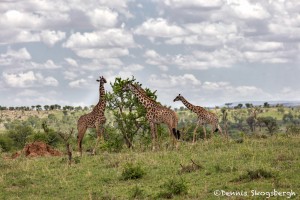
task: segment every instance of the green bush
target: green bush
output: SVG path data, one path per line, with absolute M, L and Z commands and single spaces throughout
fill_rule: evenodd
M 163 189 L 158 195 L 159 198 L 168 198 L 168 199 L 172 198 L 176 195 L 188 194 L 187 193 L 187 186 L 185 182 L 182 178 L 178 179 L 171 179 L 164 183 L 161 187 Z
M 23 148 L 26 143 L 29 136 L 34 134 L 34 129 L 29 126 L 20 125 L 16 125 L 16 126 L 9 130 L 8 132 L 8 136 L 14 141 L 14 145 L 18 148 Z
M 293 124 L 289 124 L 288 126 L 287 124 L 286 131 L 288 134 L 296 135 L 299 135 L 300 133 L 300 126 L 298 125 Z
M 121 175 L 121 179 L 124 180 L 134 179 L 138 179 L 143 177 L 145 173 L 143 169 L 142 169 L 140 165 L 135 165 L 132 163 L 127 163 L 124 167 L 124 168 Z
M 262 123 L 267 127 L 267 131 L 268 130 L 270 134 L 272 134 L 277 130 L 278 130 L 279 127 L 275 118 L 269 116 L 267 117 L 258 117 L 257 119 L 259 123 Z
M 124 141 L 123 137 L 115 128 L 108 126 L 107 126 L 105 130 L 104 136 L 105 140 L 105 142 L 99 147 L 103 150 L 106 150 L 110 152 L 119 152 L 122 150 Z
M 13 147 L 13 145 L 14 141 L 9 137 L 5 134 L 1 134 L 0 137 L 0 147 L 2 151 L 6 152 L 10 151 Z

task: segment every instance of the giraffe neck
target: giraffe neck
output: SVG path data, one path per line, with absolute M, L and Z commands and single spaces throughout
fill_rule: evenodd
M 101 105 L 106 105 L 104 104 L 106 104 L 105 91 L 104 87 L 104 83 L 100 83 L 100 87 L 99 94 L 100 92 L 99 97 L 100 98 L 99 101 Z M 105 106 L 104 106 L 104 110 L 105 108 Z
M 181 99 L 181 100 L 184 105 L 190 110 L 194 112 L 195 112 L 195 106 L 187 101 L 183 96 Z
M 97 104 L 94 108 L 93 110 L 96 112 L 104 112 L 106 107 L 106 103 L 105 94 L 104 84 L 102 83 L 100 83 L 99 92 L 99 100 Z
M 130 85 L 130 89 L 137 98 L 138 100 L 146 109 L 147 110 L 151 108 L 156 105 L 154 102 L 155 101 L 151 99 L 140 91 L 135 87 L 132 85 Z

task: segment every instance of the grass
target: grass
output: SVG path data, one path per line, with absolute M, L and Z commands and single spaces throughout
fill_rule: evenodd
M 271 191 L 275 189 L 279 191 L 288 191 L 292 190 L 297 193 L 299 199 L 300 189 L 300 140 L 299 136 L 288 137 L 280 136 L 274 136 L 266 139 L 261 139 L 245 137 L 242 144 L 234 141 L 223 141 L 220 137 L 215 137 L 208 141 L 199 141 L 194 145 L 187 143 L 182 143 L 179 150 L 161 150 L 156 152 L 148 151 L 142 152 L 137 149 L 130 151 L 123 151 L 119 153 L 111 153 L 103 152 L 95 156 L 89 156 L 85 155 L 75 164 L 68 166 L 63 157 L 51 157 L 28 159 L 23 157 L 13 160 L 0 158 L 0 199 L 123 199 L 159 199 L 163 197 L 177 199 L 219 199 L 212 193 L 216 190 L 237 191 L 241 190 L 250 192 L 250 188 L 262 191 Z M 182 166 L 188 166 L 192 160 L 201 165 L 201 169 L 185 173 L 178 173 Z M 122 173 L 130 168 L 128 174 L 138 174 L 138 179 L 132 178 L 124 179 Z

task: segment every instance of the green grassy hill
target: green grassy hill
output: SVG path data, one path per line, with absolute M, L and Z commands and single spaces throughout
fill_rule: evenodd
M 300 189 L 300 153 L 300 136 L 276 135 L 265 139 L 245 136 L 239 140 L 224 141 L 221 137 L 214 137 L 207 141 L 198 141 L 194 146 L 190 143 L 181 143 L 180 148 L 176 150 L 162 148 L 158 152 L 144 151 L 137 149 L 130 151 L 126 149 L 119 153 L 110 153 L 99 151 L 99 155 L 93 156 L 85 155 L 81 158 L 75 158 L 76 164 L 68 165 L 65 157 L 26 158 L 22 157 L 15 160 L 0 158 L 0 199 L 160 199 L 164 198 L 185 199 L 265 199 L 267 196 L 258 196 L 252 197 L 251 190 L 266 192 L 274 190 L 284 192 L 292 191 L 296 193 L 291 199 L 299 199 Z M 214 195 L 215 190 L 234 191 L 247 191 L 248 197 L 235 196 L 227 197 L 219 197 Z M 192 167 L 191 159 L 201 167 L 196 169 Z

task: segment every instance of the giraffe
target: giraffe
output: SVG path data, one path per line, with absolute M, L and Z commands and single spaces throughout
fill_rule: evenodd
M 220 132 L 223 136 L 222 130 L 218 122 L 218 118 L 217 115 L 206 110 L 202 107 L 200 106 L 196 106 L 187 101 L 183 96 L 179 94 L 173 101 L 181 101 L 188 109 L 197 114 L 198 119 L 197 124 L 194 130 L 193 135 L 193 143 L 195 143 L 196 139 L 196 132 L 200 124 L 201 125 L 203 126 L 204 136 L 205 140 L 206 138 L 206 131 L 205 126 L 206 124 L 210 124 L 212 127 L 212 133 L 217 131 L 220 130 Z
M 96 128 L 97 138 L 96 144 L 93 150 L 93 154 L 95 154 L 95 151 L 96 147 L 104 132 L 104 125 L 106 121 L 106 118 L 104 114 L 105 112 L 106 105 L 105 92 L 104 85 L 107 81 L 106 80 L 102 75 L 99 80 L 96 81 L 100 82 L 99 87 L 99 100 L 97 104 L 90 113 L 81 116 L 78 121 L 77 123 L 78 135 L 78 148 L 81 156 L 82 154 L 82 141 L 85 133 L 88 128 Z
M 146 93 L 140 86 L 129 83 L 128 83 L 123 87 L 123 91 L 131 91 L 137 98 L 139 102 L 143 105 L 147 112 L 146 117 L 150 125 L 152 140 L 152 149 L 154 150 L 156 149 L 157 137 L 157 125 L 161 124 L 162 123 L 167 125 L 169 131 L 170 139 L 173 140 L 173 144 L 177 147 L 177 143 L 176 139 L 179 140 L 180 138 L 180 133 L 178 129 L 177 131 L 178 118 L 175 112 L 172 110 L 166 107 L 159 104 L 159 103 L 152 99 L 147 96 Z

